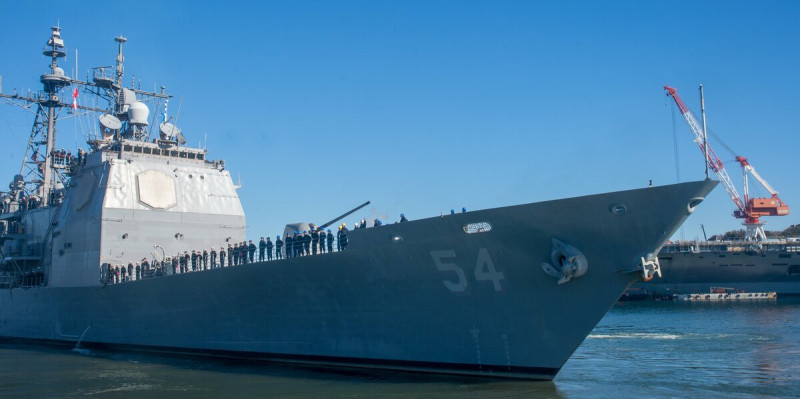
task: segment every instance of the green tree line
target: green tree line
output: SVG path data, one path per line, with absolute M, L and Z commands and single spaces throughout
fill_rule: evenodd
M 800 237 L 800 224 L 795 224 L 797 225 L 792 225 L 785 229 L 781 231 L 765 231 L 766 236 L 769 238 L 779 238 L 796 237 Z M 745 230 L 740 229 L 738 230 L 732 230 L 725 233 L 721 236 L 721 240 L 731 240 L 744 239 L 745 235 Z M 718 238 L 716 235 L 709 238 L 709 240 L 714 240 Z

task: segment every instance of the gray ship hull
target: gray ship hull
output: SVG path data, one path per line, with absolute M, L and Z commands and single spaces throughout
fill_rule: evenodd
M 648 283 L 637 284 L 657 297 L 675 294 L 708 293 L 711 287 L 722 287 L 751 292 L 776 292 L 780 296 L 800 296 L 800 251 L 783 251 L 741 252 L 718 251 L 702 252 L 678 252 L 659 255 L 663 276 Z
M 636 268 L 641 258 L 658 250 L 691 212 L 691 208 L 717 184 L 705 181 L 484 210 L 351 231 L 346 251 L 168 276 L 106 286 L 0 289 L 0 333 L 2 337 L 65 342 L 108 347 L 332 365 L 551 380 L 630 283 L 639 278 Z M 587 274 L 562 284 L 544 272 L 541 264 L 550 262 L 554 238 L 572 245 L 587 257 Z M 491 225 L 491 230 L 468 235 L 466 227 L 479 222 Z

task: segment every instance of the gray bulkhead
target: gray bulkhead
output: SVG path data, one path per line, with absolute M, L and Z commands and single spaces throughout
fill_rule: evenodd
M 47 240 L 48 234 L 48 230 L 56 211 L 53 207 L 46 207 L 42 208 L 34 209 L 22 213 L 18 225 L 5 227 L 10 230 L 15 228 L 15 232 L 25 238 L 21 240 L 10 240 L 3 243 L 3 255 L 14 257 L 18 259 L 41 259 L 48 260 L 47 246 L 43 244 Z
M 100 266 L 104 263 L 126 265 L 144 258 L 161 260 L 165 256 L 173 256 L 180 252 L 215 248 L 245 239 L 245 219 L 243 209 L 229 173 L 219 163 L 203 160 L 204 151 L 190 148 L 161 149 L 158 144 L 123 141 L 120 151 L 96 151 L 90 155 L 86 165 L 72 180 L 73 188 L 65 198 L 53 236 L 53 257 L 49 286 L 100 286 Z

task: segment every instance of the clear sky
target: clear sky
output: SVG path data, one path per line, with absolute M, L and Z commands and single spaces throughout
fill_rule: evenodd
M 286 223 L 305 221 L 320 224 L 370 199 L 372 205 L 344 220 L 348 225 L 364 216 L 394 223 L 401 212 L 411 219 L 435 216 L 463 207 L 472 210 L 612 191 L 703 179 L 702 157 L 687 126 L 662 88 L 672 84 L 699 117 L 698 84 L 704 84 L 708 126 L 739 154 L 746 157 L 792 207 L 793 216 L 768 218 L 767 230 L 780 230 L 800 220 L 797 156 L 800 151 L 800 98 L 800 1 L 626 1 L 622 2 L 468 1 L 387 1 L 243 2 L 167 1 L 101 2 L 0 0 L 0 72 L 3 92 L 36 90 L 49 62 L 41 53 L 52 25 L 60 24 L 69 56 L 61 66 L 72 75 L 78 50 L 78 76 L 84 80 L 89 67 L 114 64 L 116 35 L 125 34 L 126 83 L 133 73 L 143 89 L 164 85 L 175 97 L 170 106 L 171 115 L 182 105 L 177 123 L 192 144 L 207 146 L 210 159 L 224 159 L 235 180 L 242 180 L 239 193 L 246 212 L 249 238 L 278 234 Z M 0 104 L 0 166 L 9 182 L 20 167 L 33 116 L 18 107 Z M 688 240 L 699 236 L 701 223 L 710 234 L 741 228 L 725 190 L 720 186 L 687 222 L 681 235 Z M 59 126 L 59 147 L 78 149 L 85 137 L 73 119 Z M 741 192 L 741 173 L 732 155 L 717 144 L 717 150 Z

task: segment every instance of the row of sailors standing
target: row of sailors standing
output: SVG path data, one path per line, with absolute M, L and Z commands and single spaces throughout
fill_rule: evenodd
M 219 247 L 219 253 L 213 246 L 210 251 L 204 249 L 201 251 L 193 249 L 190 255 L 187 250 L 183 254 L 179 254 L 171 259 L 173 274 L 213 269 L 220 267 L 229 267 L 254 262 L 255 246 L 250 239 L 250 243 L 244 242 L 233 244 L 228 244 L 227 250 L 223 247 Z
M 305 231 L 301 234 L 298 230 L 291 236 L 288 232 L 284 240 L 278 235 L 273 243 L 270 237 L 261 237 L 259 245 L 254 244 L 252 240 L 235 244 L 228 244 L 227 252 L 221 247 L 219 253 L 212 247 L 210 252 L 206 250 L 198 251 L 192 251 L 191 255 L 187 252 L 172 259 L 173 266 L 177 261 L 176 273 L 217 268 L 278 259 L 295 257 L 320 253 L 333 252 L 334 236 L 330 229 L 326 232 L 322 229 L 316 229 L 312 228 L 311 232 Z M 342 224 L 337 235 L 336 250 L 340 251 L 346 248 L 347 244 L 346 234 L 347 230 L 346 226 Z
M 254 247 L 250 248 L 246 243 L 228 244 L 227 252 L 222 246 L 218 253 L 216 249 L 198 251 L 193 249 L 190 255 L 187 250 L 172 257 L 167 257 L 160 264 L 156 259 L 149 263 L 146 258 L 137 263 L 130 262 L 127 266 L 123 265 L 109 266 L 105 276 L 105 283 L 112 284 L 137 280 L 144 278 L 169 274 L 178 274 L 213 269 L 220 267 L 229 267 L 253 262 Z
M 283 244 L 279 236 L 276 237 L 276 259 L 281 258 L 281 245 L 285 244 L 285 253 L 287 258 L 320 254 L 334 252 L 334 235 L 329 228 L 327 232 L 323 229 L 312 227 L 310 231 L 303 231 L 302 233 L 295 231 L 292 235 L 286 233 Z M 347 248 L 347 229 L 345 224 L 341 224 L 336 235 L 336 251 L 341 251 Z M 266 260 L 271 260 L 271 244 L 268 237 L 266 242 L 262 236 L 260 244 L 260 254 L 263 247 L 267 250 L 267 256 Z
M 172 257 L 167 257 L 160 265 L 157 260 L 153 260 L 154 267 L 145 259 L 137 263 L 130 262 L 127 266 L 123 265 L 110 266 L 106 276 L 106 283 L 113 284 L 166 274 L 180 274 L 213 269 L 221 267 L 228 267 L 273 259 L 273 248 L 275 259 L 282 259 L 284 244 L 287 258 L 327 252 L 333 252 L 334 236 L 330 230 L 326 233 L 319 228 L 310 234 L 305 230 L 303 235 L 296 231 L 292 237 L 287 233 L 285 243 L 277 235 L 274 243 L 268 238 L 261 237 L 258 247 L 251 241 L 232 244 L 228 244 L 227 250 L 221 246 L 218 252 L 213 246 L 210 251 L 206 250 L 192 250 L 191 254 L 187 251 Z M 339 230 L 337 245 L 337 251 L 343 250 L 347 244 L 346 233 L 347 229 L 343 224 Z M 258 248 L 258 259 L 255 255 Z
M 123 265 L 108 265 L 106 270 L 104 270 L 104 283 L 109 284 L 113 284 L 130 281 L 138 280 L 149 277 L 157 276 L 163 274 L 162 264 L 160 264 L 157 260 L 153 260 L 152 265 L 145 257 L 140 262 L 136 262 L 134 267 L 133 262 L 129 262 L 127 266 Z
M 334 241 L 336 251 L 346 250 L 348 242 L 346 224 L 341 223 L 335 236 L 332 231 L 314 227 L 307 231 L 296 231 L 292 234 L 287 233 L 282 241 L 280 234 L 273 243 L 270 237 L 262 237 L 257 247 L 252 241 L 233 244 L 228 244 L 227 249 L 220 247 L 218 252 L 213 246 L 210 250 L 199 250 L 185 251 L 172 257 L 167 257 L 160 264 L 156 259 L 151 263 L 144 259 L 134 264 L 110 266 L 106 275 L 106 283 L 113 284 L 167 274 L 178 274 L 246 264 L 255 262 L 268 261 L 275 259 L 289 258 L 334 252 Z M 366 228 L 366 219 L 356 223 L 355 228 Z M 374 226 L 382 225 L 379 220 L 375 219 Z M 405 217 L 402 213 L 400 222 L 407 222 Z
M 74 164 L 79 165 L 85 165 L 86 158 L 87 156 L 87 152 L 79 148 L 76 159 L 73 155 L 69 150 L 60 149 L 52 151 L 52 160 L 55 165 L 62 166 L 70 166 Z M 36 155 L 34 152 L 33 160 L 36 161 Z

